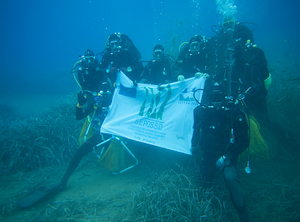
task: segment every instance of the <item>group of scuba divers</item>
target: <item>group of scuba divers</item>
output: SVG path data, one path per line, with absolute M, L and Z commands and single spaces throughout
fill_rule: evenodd
M 115 33 L 109 36 L 105 45 L 105 50 L 101 53 L 102 59 L 99 63 L 93 51 L 88 49 L 72 69 L 73 73 L 77 72 L 78 82 L 82 90 L 78 95 L 78 103 L 76 109 L 76 119 L 80 120 L 89 117 L 93 119 L 93 128 L 95 132 L 100 132 L 100 128 L 110 104 L 117 77 L 117 73 L 121 71 L 131 79 L 136 87 L 140 83 L 147 83 L 157 85 L 180 81 L 193 77 L 198 78 L 202 77 L 206 78 L 205 89 L 203 89 L 203 98 L 200 105 L 194 109 L 194 122 L 191 149 L 193 155 L 201 166 L 201 179 L 206 187 L 211 185 L 218 170 L 222 172 L 231 195 L 231 199 L 241 221 L 250 221 L 247 210 L 246 203 L 237 174 L 237 168 L 238 156 L 249 147 L 249 115 L 254 115 L 260 122 L 268 119 L 266 103 L 267 91 L 271 81 L 264 52 L 254 44 L 253 31 L 245 24 L 232 19 L 226 19 L 222 26 L 213 29 L 217 34 L 209 39 L 199 35 L 193 36 L 189 41 L 181 45 L 179 55 L 177 59 L 165 53 L 163 45 L 157 44 L 153 49 L 153 59 L 143 66 L 140 53 L 128 36 L 120 33 Z M 44 201 L 48 198 L 65 189 L 68 180 L 79 164 L 83 156 L 92 151 L 95 146 L 110 136 L 97 133 L 93 133 L 89 138 L 84 138 L 69 165 L 61 181 L 56 184 L 43 187 L 26 196 L 21 202 L 21 208 L 27 208 Z

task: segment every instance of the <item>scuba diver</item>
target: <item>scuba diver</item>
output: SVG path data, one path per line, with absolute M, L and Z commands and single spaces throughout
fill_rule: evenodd
M 147 83 L 157 85 L 169 83 L 174 81 L 172 74 L 172 68 L 174 64 L 174 60 L 171 57 L 164 53 L 164 47 L 160 44 L 158 44 L 154 46 L 153 51 L 153 59 L 147 63 L 148 64 L 144 67 L 144 71 L 141 76 L 142 80 L 139 82 L 143 82 Z
M 217 35 L 211 38 L 210 41 L 215 43 L 215 63 L 214 70 L 212 74 L 212 82 L 221 82 L 223 86 L 229 87 L 230 95 L 235 96 L 239 95 L 245 99 L 245 103 L 251 113 L 252 111 L 255 116 L 261 116 L 263 120 L 268 118 L 268 114 L 266 102 L 267 90 L 271 83 L 271 76 L 269 73 L 267 61 L 263 51 L 254 44 L 253 32 L 255 29 L 251 30 L 243 23 L 238 22 L 231 17 L 227 17 L 217 33 Z
M 210 73 L 210 69 L 212 64 L 211 54 L 213 54 L 213 51 L 207 48 L 206 45 L 207 41 L 206 38 L 199 35 L 195 35 L 190 39 L 189 43 L 186 43 L 180 51 L 177 61 L 173 70 L 173 74 L 177 79 L 178 81 L 182 81 L 186 78 L 197 77 L 197 78 L 204 73 Z
M 223 65 L 226 59 L 226 52 L 230 49 L 236 45 L 245 45 L 249 39 L 251 43 L 254 43 L 253 31 L 256 29 L 252 30 L 251 30 L 243 23 L 237 21 L 231 16 L 229 16 L 225 18 L 223 23 L 221 27 L 216 32 L 213 28 L 213 30 L 217 35 L 213 36 L 211 39 L 215 41 L 216 49 L 216 59 L 222 64 L 216 64 L 219 65 Z
M 227 186 L 230 192 L 231 199 L 241 221 L 244 222 L 248 222 L 249 218 L 246 206 L 246 202 L 242 190 L 240 183 L 237 177 L 237 165 L 238 157 L 249 145 L 248 124 L 246 114 L 235 105 L 235 101 L 230 97 L 226 97 L 226 90 L 220 85 L 215 83 L 208 92 L 209 101 L 207 105 L 200 104 L 199 106 L 194 109 L 194 121 L 191 151 L 198 164 L 200 161 L 200 178 L 204 183 L 204 187 L 208 187 L 212 185 L 213 180 L 218 170 L 222 172 Z M 199 154 L 201 150 L 202 155 Z
M 231 87 L 233 95 L 244 95 L 244 100 L 246 105 L 249 110 L 253 115 L 261 120 L 266 120 L 269 118 L 266 99 L 268 92 L 268 88 L 271 83 L 271 76 L 269 73 L 267 61 L 264 52 L 259 48 L 248 41 L 244 47 L 235 47 L 236 54 L 235 57 L 235 61 L 232 68 L 231 77 Z
M 101 64 L 106 70 L 108 77 L 113 81 L 111 82 L 115 84 L 118 71 L 120 70 L 126 75 L 135 83 L 137 82 L 143 70 L 143 65 L 141 61 L 141 55 L 131 39 L 127 35 L 119 33 L 114 33 L 109 36 L 106 43 L 104 52 L 102 54 L 102 59 Z
M 107 76 L 105 71 L 101 66 L 100 62 L 97 59 L 92 50 L 88 49 L 87 49 L 84 54 L 83 56 L 80 56 L 80 60 L 77 62 L 72 70 L 73 73 L 75 73 L 75 67 L 77 68 L 78 67 L 77 71 L 78 79 L 79 82 L 77 82 L 80 88 L 82 88 L 83 91 L 88 90 L 92 92 L 96 92 L 96 93 L 100 91 L 100 84 L 98 83 L 106 82 L 110 82 L 110 80 Z M 76 78 L 74 79 L 77 81 Z
M 79 81 L 82 85 L 81 87 L 82 91 L 77 94 L 78 102 L 76 109 L 76 119 L 81 120 L 87 118 L 79 137 L 79 146 L 69 164 L 65 173 L 60 181 L 60 182 L 42 187 L 32 192 L 22 199 L 19 203 L 19 208 L 28 208 L 45 201 L 65 189 L 68 181 L 73 172 L 75 171 L 83 157 L 84 156 L 92 151 L 95 146 L 103 141 L 112 135 L 104 135 L 100 133 L 101 126 L 108 112 L 108 108 L 111 103 L 112 97 L 112 87 L 109 81 L 100 82 L 103 80 L 109 80 L 105 75 L 101 76 L 102 73 L 98 71 L 99 64 L 94 57 L 94 53 L 90 50 L 87 50 L 81 60 L 74 67 L 71 71 L 74 73 L 74 69 L 79 63 L 80 65 L 78 72 Z

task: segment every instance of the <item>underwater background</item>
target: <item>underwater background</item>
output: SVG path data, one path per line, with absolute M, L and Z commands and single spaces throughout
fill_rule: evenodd
M 217 179 L 215 191 L 198 191 L 196 183 L 197 171 L 186 155 L 134 143 L 130 144 L 133 152 L 139 158 L 140 164 L 133 169 L 117 177 L 98 166 L 94 155 L 88 155 L 78 169 L 69 184 L 69 189 L 55 199 L 27 211 L 18 211 L 14 206 L 18 199 L 37 186 L 55 181 L 65 169 L 77 147 L 77 139 L 83 122 L 76 123 L 75 116 L 76 94 L 79 90 L 70 70 L 87 48 L 97 53 L 102 52 L 109 34 L 120 32 L 129 36 L 141 53 L 143 62 L 152 59 L 152 48 L 159 43 L 164 45 L 167 52 L 177 57 L 180 44 L 197 34 L 210 38 L 215 35 L 211 27 L 215 25 L 221 25 L 225 16 L 232 15 L 240 22 L 248 22 L 251 30 L 257 26 L 253 33 L 255 42 L 265 53 L 273 81 L 267 99 L 270 116 L 275 125 L 271 127 L 273 131 L 262 127 L 261 132 L 269 148 L 270 160 L 253 160 L 253 172 L 247 176 L 241 166 L 241 181 L 248 203 L 250 215 L 254 221 L 300 221 L 299 211 L 300 207 L 300 135 L 299 131 L 300 115 L 300 73 L 299 69 L 300 55 L 299 2 L 294 1 L 272 0 L 251 1 L 247 0 L 215 0 L 209 1 L 199 0 L 165 1 L 153 0 L 112 0 L 108 1 L 92 0 L 26 0 L 2 0 L 0 4 L 0 78 L 0 148 L 1 164 L 0 219 L 4 221 L 182 221 L 236 221 L 237 217 L 222 178 Z
M 13 92 L 50 94 L 57 93 L 67 93 L 72 91 L 76 85 L 69 71 L 78 59 L 78 55 L 82 55 L 88 47 L 96 53 L 103 51 L 107 37 L 114 32 L 120 32 L 128 35 L 133 41 L 142 54 L 142 60 L 146 61 L 152 59 L 152 49 L 155 44 L 161 43 L 173 53 L 178 53 L 180 44 L 189 40 L 192 35 L 199 34 L 209 38 L 215 34 L 211 29 L 211 25 L 221 25 L 225 15 L 233 13 L 238 21 L 245 22 L 252 22 L 258 25 L 254 33 L 255 43 L 264 50 L 269 61 L 282 60 L 286 52 L 291 60 L 284 61 L 287 63 L 299 61 L 299 55 L 300 43 L 298 39 L 300 32 L 298 23 L 299 17 L 297 3 L 292 3 L 281 0 L 271 1 L 228 0 L 206 1 L 195 0 L 173 1 L 169 0 L 165 1 L 152 0 L 146 1 L 131 0 L 127 1 L 119 0 L 108 1 L 84 0 L 66 0 L 62 1 L 54 0 L 37 1 L 33 0 L 22 1 L 16 0 L 1 1 L 1 42 L 0 66 L 1 79 L 0 92 L 15 93 Z M 237 8 L 229 8 L 234 5 Z

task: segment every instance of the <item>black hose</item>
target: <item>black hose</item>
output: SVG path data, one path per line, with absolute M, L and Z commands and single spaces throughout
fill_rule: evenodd
M 240 23 L 245 25 L 246 24 L 250 24 L 255 26 L 256 27 L 252 30 L 250 31 L 253 32 L 257 29 L 257 24 L 252 22 L 240 22 Z
M 214 33 L 218 34 L 218 30 L 217 32 L 214 28 L 216 27 L 221 28 L 223 26 L 217 25 L 213 25 L 212 24 L 211 29 Z
M 196 99 L 195 94 L 196 92 L 201 90 L 205 91 L 207 90 L 201 89 L 196 89 L 193 94 L 193 96 L 196 102 L 200 105 L 202 104 L 199 102 L 200 101 Z

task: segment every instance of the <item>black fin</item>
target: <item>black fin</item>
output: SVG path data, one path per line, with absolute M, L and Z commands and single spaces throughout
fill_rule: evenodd
M 65 186 L 60 183 L 55 183 L 57 184 L 47 185 L 49 186 L 44 186 L 32 192 L 19 201 L 18 206 L 21 208 L 26 209 L 24 208 L 29 208 L 37 204 L 41 203 L 54 196 L 65 189 Z

